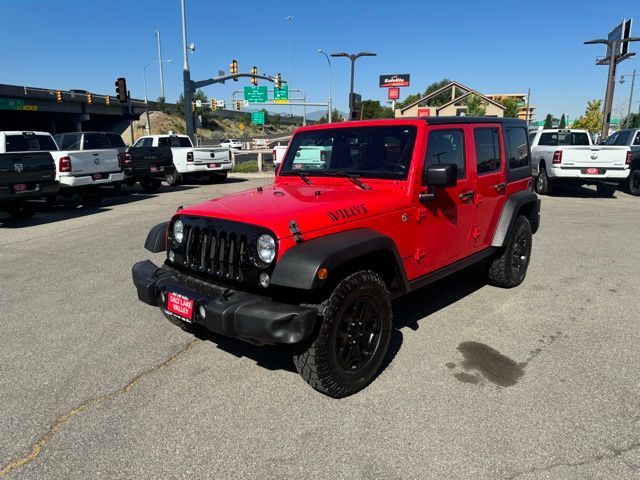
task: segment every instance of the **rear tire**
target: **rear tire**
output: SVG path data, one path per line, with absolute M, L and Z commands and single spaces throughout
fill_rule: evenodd
M 161 181 L 156 179 L 145 179 L 140 181 L 141 186 L 144 192 L 147 193 L 153 193 L 157 192 L 161 185 Z
M 128 186 L 129 187 L 133 187 L 137 182 L 136 180 L 132 179 L 126 179 L 125 181 L 124 179 L 124 184 Z
M 597 192 L 598 196 L 605 198 L 608 198 L 613 197 L 617 189 L 615 185 L 604 184 L 602 183 L 598 183 L 597 186 Z
M 340 282 L 326 301 L 319 306 L 318 327 L 316 337 L 302 344 L 294 346 L 293 359 L 297 370 L 304 380 L 315 389 L 334 398 L 342 398 L 357 392 L 366 386 L 377 374 L 388 349 L 392 324 L 392 308 L 389 290 L 380 275 L 372 271 L 360 271 L 350 275 Z
M 222 183 L 226 182 L 228 176 L 228 172 L 224 172 L 220 173 L 209 173 L 208 176 L 211 183 Z
M 630 172 L 629 179 L 629 194 L 636 196 L 640 196 L 640 168 L 635 168 Z
M 10 206 L 5 209 L 11 217 L 18 220 L 23 220 L 31 218 L 35 214 L 36 210 L 35 210 L 34 206 L 26 204 L 20 204 L 18 205 Z
M 488 274 L 489 283 L 495 286 L 506 288 L 512 288 L 521 284 L 525 277 L 530 260 L 532 243 L 532 230 L 529 220 L 524 216 L 519 216 L 516 220 L 507 243 L 500 253 L 491 261 Z
M 552 185 L 551 181 L 548 177 L 545 167 L 541 165 L 539 169 L 538 177 L 536 179 L 535 184 L 535 188 L 536 192 L 542 195 L 551 195 L 552 191 Z
M 174 172 L 168 173 L 165 176 L 165 183 L 166 183 L 170 186 L 174 186 L 178 185 L 181 181 L 182 177 L 179 172 L 175 171 Z

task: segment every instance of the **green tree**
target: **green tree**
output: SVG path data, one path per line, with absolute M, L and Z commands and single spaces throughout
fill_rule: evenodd
M 545 120 L 543 128 L 545 129 L 549 129 L 553 128 L 553 118 L 551 114 L 547 114 L 545 118 Z
M 640 128 L 640 113 L 630 113 L 629 115 L 624 118 L 623 123 L 626 129 L 627 128 Z
M 503 113 L 504 117 L 513 118 L 518 118 L 518 116 L 520 109 L 518 105 L 518 100 L 513 97 L 502 97 L 498 100 L 505 108 Z
M 484 116 L 486 112 L 486 107 L 483 105 L 479 96 L 475 94 L 471 94 L 468 98 L 466 103 L 467 107 L 466 114 L 468 116 Z
M 207 113 L 211 111 L 209 100 L 203 90 L 198 89 L 193 96 L 192 101 L 201 100 L 201 107 L 196 107 L 194 113 L 196 115 L 201 115 L 203 118 L 203 123 L 204 125 Z M 176 103 L 176 107 L 178 108 L 178 112 L 181 117 L 184 118 L 184 95 L 181 93 Z
M 584 115 L 578 118 L 573 124 L 573 128 L 589 130 L 588 131 L 594 133 L 601 131 L 603 122 L 601 106 L 602 106 L 602 100 L 593 100 L 588 102 Z
M 162 112 L 166 113 L 170 112 L 166 103 L 166 98 L 163 96 L 159 96 L 156 101 L 157 103 L 157 109 Z
M 379 101 L 373 100 L 366 100 L 362 102 L 362 119 L 394 118 L 394 112 L 390 107 L 382 106 Z
M 428 85 L 423 94 L 419 93 L 409 95 L 404 101 L 396 103 L 396 108 L 403 108 L 426 96 L 451 83 L 451 80 L 447 79 L 443 79 Z M 451 96 L 449 90 L 442 93 L 429 100 L 428 104 L 431 106 L 439 106 L 443 105 L 451 100 Z
M 338 110 L 334 109 L 332 112 L 332 122 L 343 122 L 345 119 L 342 115 Z M 327 114 L 324 114 L 318 121 L 318 123 L 328 123 L 328 118 Z
M 566 119 L 565 114 L 562 114 L 561 117 L 559 125 L 559 128 L 562 129 L 566 128 Z

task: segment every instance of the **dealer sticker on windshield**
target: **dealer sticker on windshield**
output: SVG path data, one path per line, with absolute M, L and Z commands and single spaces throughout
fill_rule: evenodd
M 178 315 L 186 319 L 191 320 L 193 315 L 193 307 L 194 301 L 189 299 L 186 297 L 175 293 L 169 292 L 167 298 L 167 308 L 170 312 Z

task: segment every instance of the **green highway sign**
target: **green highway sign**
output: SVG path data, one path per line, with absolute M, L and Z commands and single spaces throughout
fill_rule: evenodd
M 289 99 L 289 94 L 288 85 L 284 84 L 281 88 L 274 87 L 274 102 L 277 103 L 288 103 Z
M 244 86 L 244 99 L 250 103 L 263 103 L 268 101 L 268 93 L 267 86 Z
M 0 98 L 0 110 L 24 110 L 24 101 L 22 100 L 14 99 Z
M 518 107 L 524 107 L 526 106 L 526 102 L 524 101 L 518 101 L 517 104 Z
M 264 125 L 265 123 L 265 112 L 261 111 L 255 111 L 257 112 L 252 112 L 251 116 L 252 122 L 253 123 L 257 125 Z

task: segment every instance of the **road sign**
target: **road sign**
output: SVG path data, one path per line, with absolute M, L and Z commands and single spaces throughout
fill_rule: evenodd
M 201 108 L 202 106 L 202 102 L 201 100 L 197 100 L 196 99 L 195 104 L 197 108 Z
M 410 85 L 410 74 L 390 74 L 388 75 L 380 75 L 379 80 L 379 85 L 381 88 L 392 87 L 406 87 Z
M 245 126 L 243 123 L 240 123 L 238 126 L 239 129 L 242 130 L 246 127 Z
M 419 108 L 417 114 L 418 117 L 429 117 L 430 115 L 430 109 L 428 108 Z
M 265 112 L 261 111 L 256 111 L 258 112 L 252 112 L 251 116 L 252 122 L 253 123 L 257 125 L 264 125 L 265 121 Z
M 524 101 L 518 101 L 517 104 L 518 107 L 524 107 L 526 106 L 526 102 Z
M 249 102 L 248 100 L 244 100 L 243 103 L 245 107 L 248 107 L 249 106 Z
M 274 87 L 274 103 L 288 103 L 289 99 L 289 92 L 288 85 L 284 84 L 281 88 Z
M 396 100 L 399 99 L 400 93 L 400 89 L 397 87 L 392 87 L 388 89 L 388 99 L 392 100 Z
M 24 101 L 22 100 L 14 99 L 0 98 L 0 110 L 24 110 Z
M 220 108 L 225 109 L 225 101 L 223 100 L 218 100 L 217 103 L 217 107 Z
M 268 101 L 268 91 L 267 86 L 244 86 L 244 99 L 251 103 L 262 103 Z

